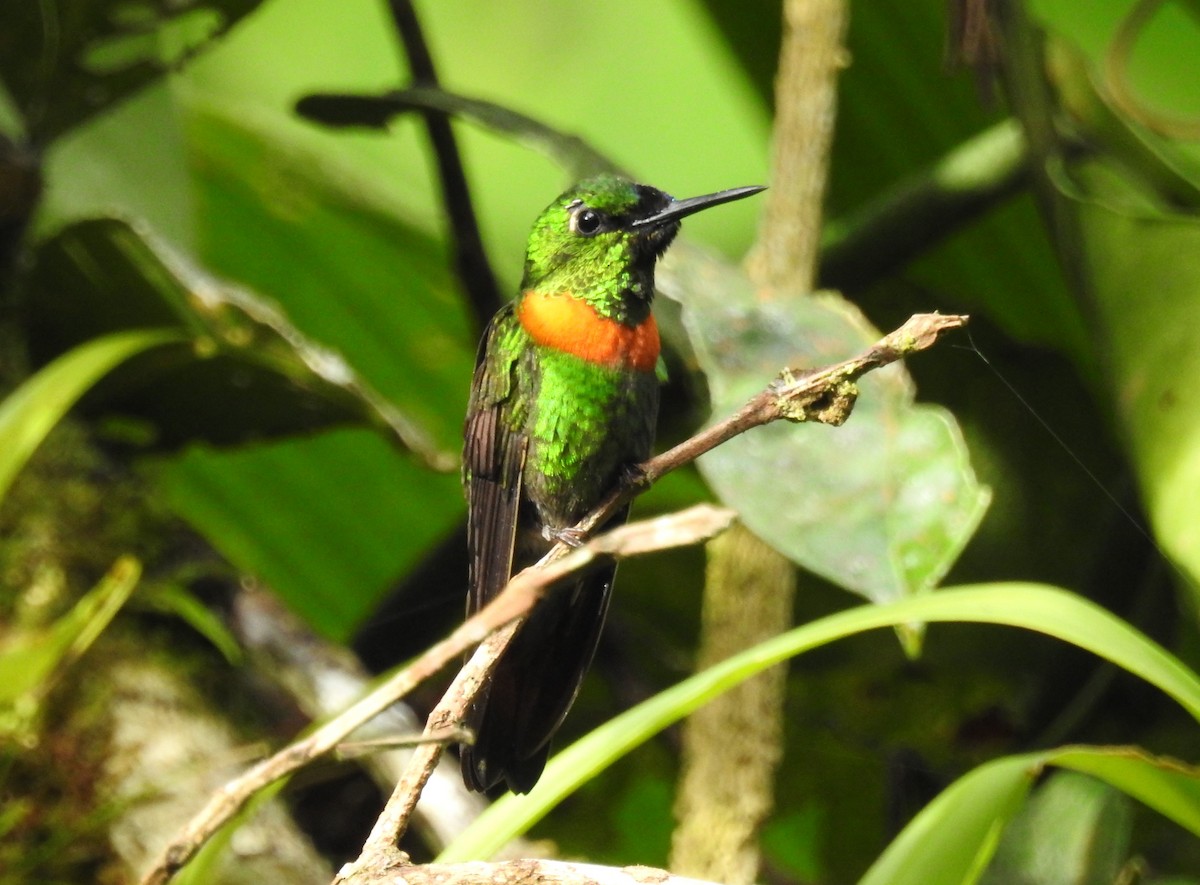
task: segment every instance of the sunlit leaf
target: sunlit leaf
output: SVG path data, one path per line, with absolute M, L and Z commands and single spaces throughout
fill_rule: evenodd
M 806 568 L 875 602 L 887 601 L 933 589 L 957 557 L 985 511 L 990 494 L 975 479 L 960 432 L 949 414 L 935 407 L 914 405 L 912 386 L 902 366 L 894 366 L 863 378 L 855 411 L 844 427 L 773 425 L 752 431 L 702 457 L 699 468 L 724 502 L 736 508 L 750 530 Z M 714 419 L 732 413 L 785 368 L 814 368 L 854 355 L 880 337 L 853 307 L 832 295 L 775 298 L 759 304 L 749 281 L 739 272 L 695 250 L 678 247 L 665 264 L 659 288 L 681 304 L 698 362 L 708 378 Z
M 998 848 L 981 881 L 985 885 L 1008 885 L 1017 881 L 1027 885 L 1110 885 L 1119 880 L 1119 873 L 1127 858 L 1132 825 L 1131 803 L 1127 797 L 1098 780 L 1073 772 L 1059 772 L 1039 786 L 1005 830 Z
M 1059 766 L 1089 773 L 1145 801 L 1147 805 L 1195 832 L 1200 816 L 1200 777 L 1196 770 L 1136 750 L 1100 747 L 1068 747 L 1000 759 L 975 769 L 945 790 L 912 820 L 861 880 L 859 885 L 955 885 L 976 881 L 995 851 L 1002 830 L 1014 816 L 1022 800 L 1046 766 Z M 1080 808 L 1076 802 L 1070 813 L 1079 824 Z M 1060 852 L 1059 862 L 1067 847 L 1058 843 L 1049 850 Z
M 43 368 L 0 402 L 0 499 L 4 496 L 14 478 L 48 433 L 77 401 L 85 393 L 114 368 L 134 356 L 164 345 L 181 343 L 184 339 L 180 333 L 161 329 L 142 329 L 110 334 L 81 345 Z
M 47 627 L 25 631 L 19 629 L 5 634 L 0 642 L 0 732 L 20 731 L 37 714 L 38 705 L 58 675 L 82 656 L 106 627 L 135 589 L 141 574 L 141 564 L 131 558 L 124 558 L 116 562 L 108 574 L 64 615 Z
M 1065 591 L 1038 585 L 1000 584 L 944 590 L 930 595 L 848 610 L 793 629 L 705 670 L 616 717 L 552 758 L 537 786 L 526 796 L 505 795 L 442 854 L 442 861 L 488 858 L 514 836 L 524 833 L 571 792 L 655 734 L 684 717 L 711 698 L 776 663 L 844 637 L 865 631 L 912 622 L 958 621 L 1009 625 L 1041 632 L 1093 652 L 1164 690 L 1200 722 L 1200 678 L 1164 649 L 1101 608 Z M 1009 815 L 1029 786 L 1014 786 L 1014 777 L 1029 768 L 1029 761 L 1002 760 L 981 777 L 996 798 L 1004 796 Z M 1003 809 L 977 811 L 976 830 L 994 841 L 998 837 Z M 977 845 L 964 845 L 957 855 L 965 868 L 980 872 L 986 859 Z
M 1200 353 L 1193 333 L 1200 325 L 1200 223 L 1194 215 L 1141 208 L 1127 203 L 1128 187 L 1117 176 L 1097 168 L 1076 174 L 1087 174 L 1090 194 L 1066 183 L 1060 196 L 1078 219 L 1083 260 L 1087 262 L 1101 345 L 1108 355 L 1112 398 L 1137 471 L 1146 507 L 1159 543 L 1190 575 L 1193 594 L 1200 585 L 1200 477 L 1200 390 L 1191 380 L 1200 376 Z

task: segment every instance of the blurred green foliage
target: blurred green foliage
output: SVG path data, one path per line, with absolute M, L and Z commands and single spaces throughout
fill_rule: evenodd
M 322 633 L 343 642 L 462 520 L 463 503 L 446 453 L 455 451 L 481 316 L 474 316 L 447 265 L 447 233 L 421 118 L 401 116 L 385 132 L 323 129 L 295 115 L 295 101 L 312 92 L 377 93 L 405 85 L 406 66 L 382 2 L 205 3 L 177 16 L 174 4 L 19 4 L 0 13 L 0 133 L 42 158 L 45 189 L 9 299 L 30 353 L 39 365 L 102 335 L 169 324 L 192 345 L 184 359 L 141 360 L 96 388 L 86 415 L 120 414 L 146 431 L 133 459 L 167 501 L 237 568 L 259 575 Z M 938 348 L 912 365 L 921 394 L 949 410 L 910 410 L 907 381 L 864 386 L 881 414 L 863 408 L 844 429 L 782 427 L 769 446 L 749 437 L 731 472 L 705 475 L 781 548 L 829 580 L 809 582 L 796 618 L 812 622 L 847 605 L 840 585 L 878 600 L 933 589 L 977 530 L 950 579 L 1044 581 L 1097 599 L 1196 665 L 1195 605 L 1200 572 L 1200 424 L 1195 337 L 1200 271 L 1195 195 L 1200 188 L 1196 148 L 1158 123 L 1196 113 L 1194 4 L 1164 7 L 1140 33 L 1116 81 L 1100 72 L 1134 0 L 1080 4 L 1041 0 L 999 20 L 1007 104 L 986 101 L 968 73 L 946 73 L 944 5 L 926 1 L 853 7 L 827 206 L 830 216 L 852 217 L 1012 112 L 1028 134 L 1029 189 L 846 295 L 879 327 L 916 310 L 970 311 L 974 339 L 1020 394 L 1019 401 L 969 349 Z M 1194 812 L 1194 773 L 1143 754 L 1110 764 L 1104 750 L 1046 751 L 1062 741 L 1132 744 L 1194 760 L 1196 723 L 1065 646 L 1017 632 L 939 625 L 913 663 L 884 635 L 852 635 L 794 664 L 788 744 L 766 862 L 800 881 L 843 882 L 897 862 L 920 882 L 972 880 L 1046 763 L 1088 770 L 1181 822 Z M 419 5 L 442 85 L 575 134 L 636 176 L 681 196 L 767 179 L 779 5 L 721 1 L 502 4 L 467 0 Z M 711 400 L 723 409 L 793 359 L 817 361 L 869 332 L 854 314 L 835 335 L 805 310 L 742 336 L 714 359 L 711 335 L 737 325 L 737 302 L 722 280 L 755 238 L 755 204 L 748 200 L 688 221 L 686 235 L 723 259 L 689 250 L 671 285 L 697 349 L 678 358 L 668 411 L 685 424 Z M 700 556 L 680 554 L 624 567 L 608 647 L 566 733 L 576 735 L 687 673 L 702 573 Z M 1108 874 L 1141 851 L 1148 878 L 1200 868 L 1200 846 L 1169 823 L 1119 811 L 1089 780 L 1088 796 L 1068 803 L 1045 787 L 1005 836 L 991 877 L 1035 871 L 1042 816 L 1060 807 L 1078 881 Z M 664 863 L 673 754 L 667 741 L 629 755 L 540 825 L 567 852 L 618 863 Z M 482 125 L 455 124 L 485 244 L 505 291 L 516 288 L 529 220 L 566 182 L 554 163 Z M 938 443 L 901 454 L 911 487 L 871 448 L 894 443 L 894 403 L 938 424 Z M 412 594 L 393 623 L 399 655 L 433 641 L 420 609 L 445 601 Z M 889 579 L 860 586 L 847 525 L 862 524 Z M 690 471 L 638 505 L 663 510 L 711 493 Z M 810 437 L 825 432 L 848 463 L 806 455 Z M 802 511 L 773 522 L 779 489 Z M 926 810 L 884 856 L 889 839 L 923 806 Z M 1145 106 L 1114 102 L 1115 81 Z M 1148 515 L 1152 537 L 1137 529 L 1138 501 Z M 25 458 L 7 448 L 11 473 Z

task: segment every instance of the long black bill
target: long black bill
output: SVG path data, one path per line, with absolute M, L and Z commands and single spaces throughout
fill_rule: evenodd
M 629 227 L 636 228 L 661 225 L 666 222 L 681 218 L 710 207 L 744 198 L 765 190 L 767 186 L 746 186 L 719 191 L 715 193 L 678 200 L 674 200 L 658 213 L 632 222 Z

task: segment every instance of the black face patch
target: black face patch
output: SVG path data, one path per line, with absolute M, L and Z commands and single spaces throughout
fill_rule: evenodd
M 659 258 L 671 244 L 679 232 L 682 225 L 677 219 L 664 224 L 652 227 L 638 233 L 636 239 L 639 249 L 645 257 Z
M 628 214 L 631 220 L 652 216 L 662 211 L 674 201 L 671 196 L 657 189 L 644 185 L 636 185 L 635 189 L 638 195 L 638 201 Z

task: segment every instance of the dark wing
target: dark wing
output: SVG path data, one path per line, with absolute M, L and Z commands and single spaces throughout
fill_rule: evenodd
M 468 546 L 470 558 L 470 586 L 468 612 L 475 613 L 502 589 L 511 576 L 523 468 L 528 443 L 524 434 L 514 430 L 517 393 L 516 364 L 520 356 L 517 323 L 510 305 L 497 313 L 487 328 L 479 349 L 464 433 L 464 477 L 468 501 Z
M 571 586 L 558 587 L 538 604 L 511 642 L 491 674 L 485 706 L 477 708 L 470 722 L 477 735 L 475 745 L 463 752 L 463 777 L 472 789 L 485 792 L 504 780 L 514 793 L 528 793 L 540 777 L 550 750 L 550 742 L 572 705 L 595 652 L 607 610 L 616 565 L 608 564 L 596 568 Z

